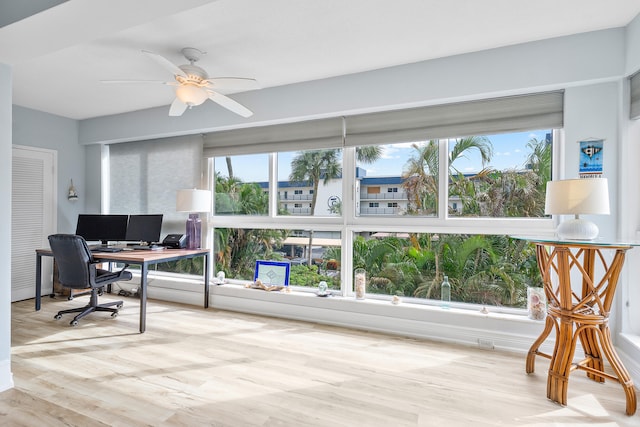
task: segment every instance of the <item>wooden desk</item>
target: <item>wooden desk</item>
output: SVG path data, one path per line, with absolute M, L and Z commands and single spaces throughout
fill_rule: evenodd
M 111 253 L 103 252 L 94 252 L 93 255 L 97 261 L 110 262 L 119 262 L 134 265 L 140 265 L 141 271 L 140 289 L 139 293 L 140 301 L 140 317 L 139 326 L 140 334 L 144 332 L 146 328 L 147 277 L 149 266 L 159 263 L 199 257 L 204 257 L 204 307 L 208 309 L 209 299 L 209 260 L 210 252 L 206 249 L 197 249 L 193 250 L 181 249 L 166 249 L 157 251 L 147 250 L 124 250 L 120 252 Z M 42 256 L 53 256 L 51 249 L 36 249 L 36 285 L 35 308 L 37 312 L 41 307 L 42 269 L 42 264 L 41 260 Z
M 588 378 L 600 383 L 608 379 L 620 382 L 626 395 L 626 415 L 633 415 L 636 411 L 636 395 L 633 382 L 618 356 L 612 343 L 608 319 L 620 273 L 623 266 L 626 251 L 638 244 L 595 241 L 576 242 L 524 237 L 516 237 L 528 240 L 536 245 L 537 261 L 541 273 L 548 302 L 548 314 L 543 332 L 530 348 L 526 361 L 526 373 L 534 373 L 535 356 L 542 356 L 551 360 L 548 373 L 547 398 L 566 406 L 569 374 L 576 369 L 586 371 Z M 538 349 L 553 330 L 557 333 L 554 350 L 551 355 L 543 353 Z M 573 362 L 576 345 L 580 341 L 586 358 L 577 362 Z M 603 355 L 611 365 L 614 375 L 605 372 Z M 613 252 L 613 258 L 608 263 L 604 255 L 606 251 Z M 575 281 L 572 287 L 572 274 Z

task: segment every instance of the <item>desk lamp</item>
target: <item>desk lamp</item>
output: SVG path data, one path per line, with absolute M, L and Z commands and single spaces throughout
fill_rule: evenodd
M 572 179 L 547 182 L 545 206 L 545 214 L 567 214 L 574 215 L 574 218 L 560 223 L 556 231 L 559 239 L 578 240 L 593 240 L 598 236 L 599 230 L 596 224 L 590 221 L 580 218 L 581 214 L 610 214 L 608 187 L 607 178 L 583 178 L 581 179 Z
M 211 191 L 207 190 L 189 189 L 184 189 L 177 192 L 176 210 L 179 212 L 189 212 L 189 217 L 186 222 L 187 249 L 196 249 L 200 247 L 201 243 L 201 220 L 199 214 L 201 212 L 211 212 Z

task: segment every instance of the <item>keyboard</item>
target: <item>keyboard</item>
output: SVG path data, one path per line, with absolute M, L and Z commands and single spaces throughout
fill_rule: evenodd
M 92 252 L 114 253 L 122 251 L 122 248 L 116 247 L 107 247 L 103 246 L 101 247 L 91 247 L 90 250 Z
M 128 248 L 136 250 L 160 250 L 164 249 L 164 246 L 154 245 L 135 245 L 131 246 L 128 246 Z

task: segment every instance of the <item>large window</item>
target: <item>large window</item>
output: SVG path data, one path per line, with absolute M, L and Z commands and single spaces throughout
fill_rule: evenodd
M 563 94 L 556 92 L 340 117 L 339 127 L 334 119 L 244 130 L 205 137 L 205 154 L 215 166 L 211 186 L 219 179 L 227 157 L 258 150 L 255 168 L 264 167 L 261 198 L 244 187 L 254 185 L 257 179 L 238 182 L 236 202 L 240 207 L 256 199 L 264 206 L 262 210 L 246 211 L 240 225 L 234 211 L 215 210 L 214 229 L 216 269 L 224 270 L 228 278 L 251 280 L 256 259 L 289 259 L 297 270 L 291 285 L 313 290 L 321 279 L 346 296 L 353 296 L 353 269 L 361 267 L 368 271 L 368 295 L 381 299 L 402 295 L 408 302 L 425 303 L 439 299 L 440 284 L 445 273 L 450 278 L 454 302 L 521 308 L 524 304 L 527 285 L 540 284 L 532 250 L 521 241 L 510 240 L 509 235 L 553 230 L 553 221 L 544 215 L 544 189 L 553 172 L 552 160 L 561 135 Z

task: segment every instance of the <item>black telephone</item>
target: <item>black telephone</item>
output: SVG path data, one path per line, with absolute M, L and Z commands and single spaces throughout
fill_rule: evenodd
M 183 234 L 168 234 L 162 242 L 162 246 L 169 248 L 185 248 L 187 244 L 187 236 Z

